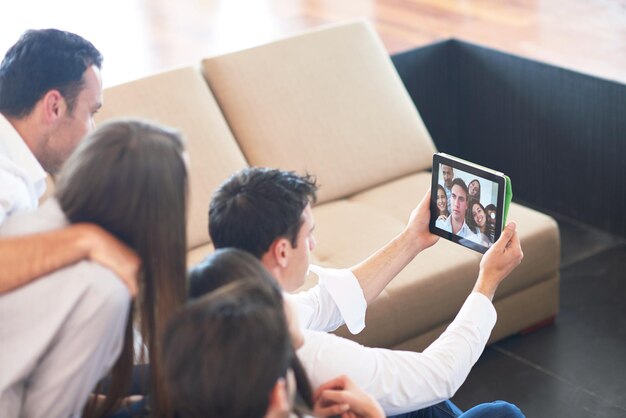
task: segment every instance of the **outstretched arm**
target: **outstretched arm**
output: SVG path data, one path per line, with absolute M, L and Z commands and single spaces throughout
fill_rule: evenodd
M 419 204 L 411 213 L 408 224 L 402 232 L 382 248 L 360 263 L 350 269 L 361 285 L 366 300 L 368 304 L 374 300 L 397 274 L 423 250 L 435 244 L 439 238 L 435 235 L 431 234 L 429 230 L 430 212 L 430 198 L 431 194 L 429 189 Z
M 137 291 L 136 277 L 141 263 L 135 253 L 108 233 L 98 226 L 90 224 L 75 224 L 63 229 L 38 234 L 0 239 L 0 293 L 7 292 L 26 284 L 42 276 L 74 263 L 83 259 L 90 259 L 110 269 L 121 279 L 128 288 L 131 296 L 136 295 Z
M 485 347 L 497 318 L 491 299 L 497 287 L 521 261 L 523 256 L 515 228 L 515 224 L 511 223 L 506 227 L 498 241 L 485 254 L 480 266 L 480 272 L 474 290 L 468 297 L 456 317 L 443 334 L 422 353 L 365 347 L 357 343 L 332 334 L 309 331 L 304 332 L 304 344 L 297 353 L 305 368 L 313 385 L 320 385 L 338 374 L 346 374 L 361 388 L 373 396 L 381 404 L 388 415 L 404 413 L 432 405 L 452 397 L 464 381 Z

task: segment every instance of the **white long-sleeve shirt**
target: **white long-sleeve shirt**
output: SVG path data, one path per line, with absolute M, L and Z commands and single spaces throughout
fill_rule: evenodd
M 38 200 L 46 190 L 46 173 L 18 133 L 4 116 L 0 114 L 0 226 L 10 214 L 22 211 L 34 211 L 38 205 Z
M 468 297 L 455 319 L 441 336 L 426 349 L 422 353 L 365 347 L 353 341 L 330 334 L 308 330 L 304 331 L 304 345 L 296 352 L 305 367 L 314 388 L 342 374 L 349 376 L 355 383 L 378 400 L 387 414 L 392 415 L 421 409 L 451 398 L 465 380 L 471 369 L 482 353 L 496 320 L 496 312 L 490 300 L 480 293 L 472 293 Z
M 309 290 L 294 294 L 283 294 L 296 307 L 301 328 L 311 330 L 331 332 L 335 330 L 345 322 L 349 330 L 354 334 L 361 332 L 365 326 L 365 316 L 367 305 L 362 289 L 354 274 L 348 269 L 332 269 L 311 265 L 310 270 L 319 276 L 319 284 Z

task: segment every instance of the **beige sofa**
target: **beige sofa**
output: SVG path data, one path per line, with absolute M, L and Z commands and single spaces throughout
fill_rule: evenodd
M 343 25 L 328 27 L 266 45 L 204 60 L 200 66 L 178 69 L 106 89 L 99 121 L 120 117 L 142 117 L 178 128 L 186 137 L 190 160 L 189 263 L 195 263 L 213 250 L 207 232 L 207 207 L 213 190 L 232 173 L 247 166 L 268 166 L 316 174 L 320 185 L 319 202 L 314 209 L 318 245 L 313 258 L 323 266 L 344 267 L 359 262 L 401 231 L 410 213 L 429 186 L 431 160 L 436 148 L 374 30 L 366 22 L 354 22 Z M 367 345 L 421 350 L 438 335 L 453 318 L 475 282 L 481 255 L 446 241 L 441 242 L 418 256 L 369 307 L 365 331 L 353 338 Z M 551 217 L 513 203 L 509 217 L 517 222 L 526 259 L 500 288 L 494 302 L 499 315 L 492 342 L 554 317 L 558 310 L 560 244 L 557 226 Z

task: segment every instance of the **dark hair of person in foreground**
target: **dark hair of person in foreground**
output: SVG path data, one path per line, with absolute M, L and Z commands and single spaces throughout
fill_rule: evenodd
M 180 418 L 220 417 L 241 418 L 263 417 L 267 412 L 271 393 L 278 379 L 285 378 L 289 369 L 293 370 L 298 394 L 306 409 L 312 409 L 312 392 L 304 371 L 295 355 L 283 306 L 282 294 L 276 282 L 256 258 L 244 251 L 233 249 L 223 249 L 215 252 L 193 269 L 190 275 L 190 296 L 193 300 L 171 320 L 165 333 L 162 353 L 166 383 L 174 409 Z

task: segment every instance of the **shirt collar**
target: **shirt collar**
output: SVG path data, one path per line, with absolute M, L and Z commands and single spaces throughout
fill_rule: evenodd
M 24 171 L 32 183 L 45 182 L 47 174 L 19 134 L 7 119 L 0 113 L 0 154 L 4 154 Z

